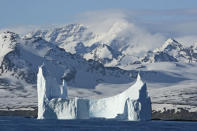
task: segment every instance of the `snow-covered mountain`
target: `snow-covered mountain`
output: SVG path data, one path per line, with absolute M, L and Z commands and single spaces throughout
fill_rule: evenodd
M 1 34 L 2 38 L 2 45 L 6 52 L 1 54 L 2 58 L 1 67 L 1 74 L 9 72 L 18 78 L 23 79 L 27 82 L 32 84 L 36 83 L 36 77 L 35 73 L 37 72 L 37 68 L 44 63 L 46 63 L 50 66 L 56 68 L 51 74 L 56 76 L 54 77 L 62 77 L 64 73 L 64 78 L 68 81 L 73 79 L 72 77 L 76 78 L 73 83 L 77 83 L 81 86 L 84 85 L 84 88 L 91 88 L 90 83 L 94 84 L 92 83 L 97 83 L 98 79 L 102 81 L 110 82 L 111 81 L 108 75 L 112 76 L 118 81 L 124 80 L 128 82 L 130 80 L 126 78 L 131 74 L 123 70 L 116 68 L 107 68 L 98 62 L 91 60 L 87 61 L 80 56 L 79 55 L 67 53 L 66 51 L 59 47 L 51 43 L 46 41 L 40 37 L 27 37 L 21 38 L 16 34 L 12 32 L 6 32 Z M 84 81 L 80 83 L 77 78 L 82 75 L 90 78 L 88 83 Z M 102 76 L 102 79 L 98 78 Z
M 193 45 L 194 46 L 186 47 L 184 46 L 175 40 L 173 39 L 169 39 L 160 47 L 162 48 L 158 48 L 152 51 L 150 51 L 146 54 L 144 58 L 141 59 L 141 62 L 149 63 L 160 62 L 177 62 L 188 63 L 197 62 L 197 47 Z
M 88 28 L 82 25 L 78 24 L 71 24 L 64 26 L 55 28 L 47 29 L 43 29 L 35 31 L 26 35 L 26 37 L 41 37 L 47 41 L 55 44 L 64 49 L 65 49 L 66 52 L 70 52 L 72 54 L 77 54 L 88 60 L 90 59 L 98 61 L 102 63 L 106 66 L 114 66 L 120 64 L 120 61 L 126 61 L 123 59 L 128 59 L 129 54 L 127 54 L 128 47 L 129 48 L 133 48 L 133 46 L 129 46 L 128 42 L 130 37 L 120 38 L 118 35 L 116 27 L 113 26 L 110 30 L 108 34 L 105 34 L 109 37 L 107 38 L 102 35 L 103 34 L 98 34 L 94 32 L 89 31 Z M 135 58 L 134 59 L 133 61 L 137 59 L 136 55 L 131 57 L 131 59 Z M 115 34 L 114 32 L 113 30 L 115 30 Z
M 121 69 L 117 67 L 105 67 L 99 62 L 92 60 L 86 60 L 77 54 L 72 54 L 67 52 L 63 49 L 52 43 L 48 42 L 40 37 L 24 37 L 22 38 L 18 35 L 12 32 L 5 32 L 0 35 L 3 36 L 1 39 L 3 47 L 6 52 L 1 54 L 2 60 L 0 67 L 2 76 L 10 74 L 10 76 L 14 77 L 20 80 L 24 80 L 26 82 L 30 84 L 36 84 L 36 75 L 38 67 L 44 63 L 51 68 L 57 69 L 50 71 L 51 75 L 57 78 L 63 78 L 67 81 L 69 85 L 73 87 L 88 88 L 93 88 L 101 82 L 104 83 L 128 83 L 132 81 L 131 77 L 135 78 L 138 71 L 134 70 L 129 70 L 129 71 Z M 147 72 L 143 74 L 146 78 L 148 82 L 154 80 L 147 77 L 155 74 L 151 72 Z M 105 45 L 100 48 L 108 50 L 107 49 L 111 50 L 108 45 Z M 94 50 L 98 53 L 101 45 Z M 103 58 L 102 54 L 98 54 L 97 58 Z M 161 77 L 166 75 L 161 73 Z
M 182 44 L 175 40 L 171 38 L 166 41 L 160 48 L 157 48 L 144 54 L 144 58 L 131 52 L 138 49 L 135 43 L 130 43 L 132 36 L 119 37 L 119 33 L 115 34 L 111 32 L 113 36 L 106 40 L 105 37 L 101 37 L 101 35 L 94 32 L 89 31 L 87 27 L 77 24 L 71 24 L 65 26 L 48 29 L 43 29 L 35 31 L 26 35 L 26 37 L 41 37 L 47 41 L 53 43 L 57 45 L 61 48 L 65 49 L 66 52 L 70 52 L 72 54 L 77 54 L 81 56 L 87 60 L 91 59 L 99 62 L 107 66 L 124 66 L 134 64 L 144 63 L 165 62 L 167 61 L 172 62 L 182 62 L 186 63 L 197 62 L 197 45 L 192 45 L 188 47 L 183 46 Z
M 15 48 L 17 40 L 19 37 L 18 35 L 12 32 L 6 31 L 8 32 L 5 32 L 1 34 L 0 35 L 0 45 L 1 49 L 0 58 L 0 62 L 2 62 L 4 56 Z

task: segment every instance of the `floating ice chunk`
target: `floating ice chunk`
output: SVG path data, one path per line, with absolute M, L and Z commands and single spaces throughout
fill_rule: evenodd
M 47 75 L 47 69 L 46 71 L 42 65 L 39 69 L 38 76 L 37 84 L 38 92 L 38 119 L 78 119 L 101 118 L 112 119 L 131 120 L 135 121 L 144 120 L 150 120 L 152 112 L 151 106 L 151 102 L 150 98 L 147 93 L 147 88 L 145 83 L 141 79 L 140 75 L 138 74 L 135 84 L 123 92 L 117 95 L 111 97 L 100 99 L 81 99 L 76 97 L 74 98 L 67 98 L 67 92 L 66 83 L 64 80 L 62 85 L 57 85 L 55 79 Z M 55 88 L 58 91 L 54 91 Z

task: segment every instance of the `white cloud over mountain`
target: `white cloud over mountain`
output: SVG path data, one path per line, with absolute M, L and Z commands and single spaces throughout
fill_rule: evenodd
M 197 18 L 195 17 L 197 14 L 197 9 L 161 10 L 131 10 L 109 9 L 110 10 L 91 11 L 82 13 L 76 16 L 76 19 L 74 23 L 79 23 L 87 26 L 89 31 L 93 32 L 98 34 L 97 39 L 104 42 L 108 42 L 118 36 L 120 40 L 121 39 L 128 39 L 128 44 L 137 47 L 131 52 L 136 53 L 140 53 L 142 50 L 145 51 L 161 46 L 161 45 L 167 38 L 171 37 L 176 39 L 180 41 L 181 43 L 186 44 L 197 43 L 197 34 L 196 30 L 197 24 Z M 44 28 L 47 26 L 23 25 L 25 26 L 9 27 L 0 30 L 10 30 L 19 34 L 26 34 L 26 33 L 39 28 Z M 53 26 L 59 26 L 57 25 L 48 25 L 47 28 Z

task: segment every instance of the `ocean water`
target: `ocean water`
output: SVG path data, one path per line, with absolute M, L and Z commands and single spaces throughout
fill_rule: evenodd
M 197 131 L 197 122 L 193 122 L 173 121 L 148 121 L 140 122 L 124 121 L 110 120 L 100 119 L 80 120 L 38 120 L 34 118 L 11 117 L 10 117 L 0 117 L 0 131 Z

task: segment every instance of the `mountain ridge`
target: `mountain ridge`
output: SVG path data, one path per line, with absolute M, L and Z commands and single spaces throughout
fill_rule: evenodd
M 143 57 L 145 58 L 141 58 L 141 62 L 149 63 L 158 62 L 179 62 L 188 63 L 197 62 L 197 48 L 194 47 L 196 46 L 184 46 L 175 40 L 170 38 L 170 39 L 167 40 L 160 48 L 156 48 L 155 50 L 147 52 L 147 54 Z
M 90 32 L 86 26 L 78 24 L 72 24 L 61 27 L 55 28 L 51 30 L 40 30 L 33 32 L 28 36 L 37 36 L 41 37 L 47 41 L 56 44 L 60 47 L 64 49 L 72 54 L 76 54 L 80 55 L 87 60 L 91 59 L 100 62 L 106 66 L 116 66 L 123 65 L 121 66 L 136 64 L 142 63 L 165 62 L 167 61 L 172 62 L 183 62 L 188 63 L 193 62 L 197 62 L 197 58 L 196 54 L 197 50 L 195 44 L 190 46 L 184 46 L 173 38 L 170 38 L 164 42 L 160 48 L 156 48 L 150 51 L 144 53 L 144 57 L 135 54 L 129 51 L 131 50 L 135 50 L 135 45 L 128 45 L 129 37 L 126 37 L 123 39 L 118 36 L 113 37 L 113 39 L 107 42 L 107 43 L 97 38 L 97 34 L 94 32 Z M 50 35 L 55 34 L 55 37 Z

